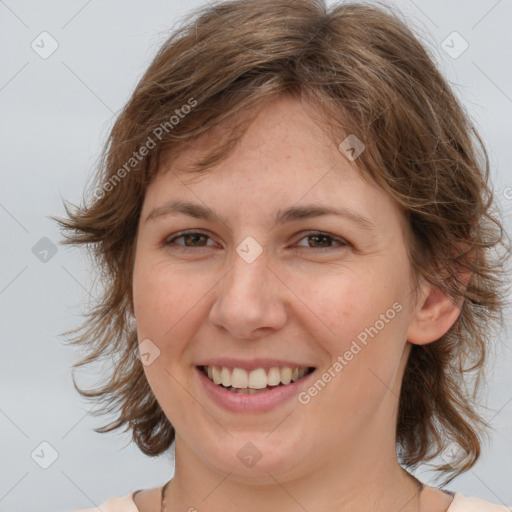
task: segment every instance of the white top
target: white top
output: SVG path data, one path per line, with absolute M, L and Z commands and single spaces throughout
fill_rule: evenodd
M 502 505 L 494 504 L 476 497 L 467 497 L 458 493 L 454 493 L 454 497 L 449 507 L 446 512 L 510 512 L 512 510 Z M 132 499 L 135 492 L 122 497 L 113 497 L 108 499 L 98 508 L 78 509 L 69 512 L 140 512 Z

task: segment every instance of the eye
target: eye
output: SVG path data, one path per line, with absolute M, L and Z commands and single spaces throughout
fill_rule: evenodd
M 312 241 L 314 246 L 308 248 L 331 249 L 336 249 L 337 247 L 331 245 L 332 241 L 336 244 L 341 247 L 349 246 L 349 243 L 342 239 L 334 237 L 328 234 L 320 232 L 311 232 L 305 235 L 301 240 L 305 240 Z
M 207 240 L 213 240 L 205 233 L 190 231 L 192 232 L 182 232 L 171 238 L 168 238 L 163 244 L 167 246 L 174 245 L 180 246 L 186 249 L 202 248 L 212 246 L 207 244 Z M 322 232 L 313 231 L 306 234 L 301 240 L 306 240 L 314 245 L 305 248 L 318 249 L 334 249 L 349 246 L 350 244 L 344 240 Z M 178 243 L 177 241 L 182 239 L 184 243 Z M 305 247 L 298 244 L 296 245 L 300 247 Z M 336 243 L 338 247 L 332 245 Z
M 185 232 L 171 238 L 169 238 L 165 241 L 164 245 L 176 245 L 181 246 L 185 248 L 196 248 L 204 247 L 208 246 L 203 244 L 207 239 L 212 240 L 209 236 L 203 233 L 199 232 Z M 184 244 L 175 242 L 183 238 Z M 192 245 L 187 245 L 188 242 Z

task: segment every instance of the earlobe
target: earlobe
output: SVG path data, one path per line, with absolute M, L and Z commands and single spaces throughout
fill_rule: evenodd
M 412 317 L 407 336 L 407 340 L 411 343 L 421 345 L 435 341 L 442 337 L 452 326 L 456 321 L 459 316 L 462 304 L 456 305 L 455 300 L 440 289 L 433 286 L 427 283 L 423 296 L 423 300 L 419 301 L 417 308 Z

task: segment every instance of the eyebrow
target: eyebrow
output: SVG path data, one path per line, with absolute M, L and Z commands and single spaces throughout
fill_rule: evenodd
M 356 224 L 365 229 L 374 229 L 375 225 L 367 218 L 357 213 L 346 208 L 336 208 L 329 206 L 314 204 L 295 206 L 282 210 L 278 210 L 274 218 L 273 226 L 301 219 L 312 218 L 328 215 L 332 215 L 344 217 Z M 183 214 L 198 219 L 209 221 L 216 221 L 227 225 L 226 220 L 209 207 L 199 204 L 186 202 L 178 199 L 173 199 L 154 209 L 148 214 L 144 222 L 150 221 L 160 217 L 175 214 Z

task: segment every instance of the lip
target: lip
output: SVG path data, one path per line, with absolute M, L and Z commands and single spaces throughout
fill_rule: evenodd
M 196 364 L 196 366 L 223 366 L 231 368 L 241 368 L 249 371 L 260 368 L 282 367 L 301 368 L 309 368 L 313 367 L 312 365 L 307 363 L 305 364 L 289 361 L 273 359 L 267 359 L 242 360 L 231 358 L 216 358 L 214 359 L 205 360 Z
M 287 385 L 282 386 L 278 386 L 271 390 L 262 393 L 250 394 L 240 394 L 228 391 L 220 386 L 213 383 L 203 372 L 199 367 L 195 367 L 199 379 L 207 394 L 216 404 L 225 409 L 232 412 L 253 412 L 257 413 L 266 412 L 282 404 L 296 396 L 299 392 L 309 381 L 311 376 L 315 374 L 315 370 L 296 381 Z M 261 365 L 254 368 L 261 368 Z M 229 366 L 227 363 L 223 366 Z

